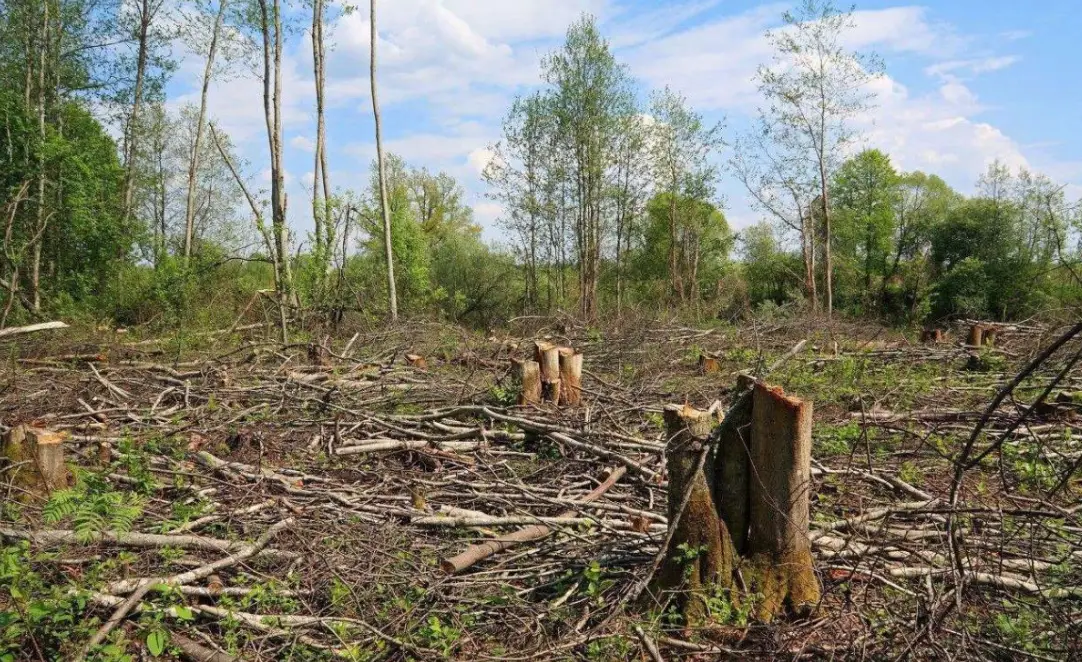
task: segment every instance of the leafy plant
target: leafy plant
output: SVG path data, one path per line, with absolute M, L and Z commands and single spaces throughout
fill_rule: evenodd
M 80 474 L 74 487 L 54 492 L 42 510 L 46 523 L 54 524 L 70 518 L 77 540 L 88 542 L 108 532 L 123 534 L 131 531 L 135 522 L 143 513 L 144 499 L 141 495 L 131 492 L 120 492 L 112 490 L 110 486 L 99 479 L 88 474 Z

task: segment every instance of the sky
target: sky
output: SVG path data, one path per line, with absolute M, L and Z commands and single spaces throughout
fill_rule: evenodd
M 707 122 L 724 122 L 728 138 L 748 126 L 760 104 L 753 78 L 757 68 L 772 56 L 763 31 L 778 25 L 789 2 L 758 3 L 741 0 L 379 0 L 377 19 L 378 80 L 385 150 L 401 155 L 410 165 L 449 172 L 464 186 L 487 241 L 503 243 L 499 205 L 488 199 L 481 174 L 513 98 L 538 88 L 541 57 L 561 45 L 568 26 L 585 11 L 595 15 L 618 60 L 627 65 L 644 101 L 650 90 L 669 86 L 682 93 Z M 876 103 L 860 121 L 864 146 L 883 149 L 900 171 L 921 170 L 939 175 L 960 192 L 972 193 L 978 177 L 993 160 L 1043 173 L 1064 185 L 1071 198 L 1082 198 L 1082 77 L 1077 68 L 1078 39 L 1082 38 L 1082 14 L 1076 0 L 1021 3 L 1011 0 L 941 0 L 915 4 L 866 0 L 859 3 L 846 43 L 853 49 L 879 55 L 886 74 L 875 82 Z M 338 16 L 328 29 L 327 130 L 332 188 L 363 190 L 375 152 L 369 80 L 368 1 L 358 0 L 359 11 Z M 285 43 L 283 125 L 291 223 L 301 242 L 308 231 L 315 120 L 311 44 L 306 31 L 299 31 Z M 236 63 L 210 88 L 209 109 L 212 119 L 231 136 L 256 182 L 269 182 L 261 84 Z M 197 102 L 203 67 L 200 55 L 180 50 L 180 65 L 168 88 L 171 106 Z M 738 229 L 761 220 L 733 176 L 723 175 L 718 191 L 731 226 Z

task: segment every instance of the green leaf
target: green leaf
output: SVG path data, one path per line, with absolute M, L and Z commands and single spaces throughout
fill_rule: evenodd
M 191 609 L 184 605 L 177 605 L 174 609 L 176 616 L 179 620 L 185 621 L 189 621 L 194 619 L 194 615 Z
M 149 651 L 155 656 L 159 656 L 163 653 L 168 642 L 168 633 L 163 630 L 154 630 L 147 634 L 146 643 Z

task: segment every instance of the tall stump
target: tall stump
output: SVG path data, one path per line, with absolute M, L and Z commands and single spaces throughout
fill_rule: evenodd
M 535 343 L 535 360 L 540 366 L 540 373 L 542 389 L 542 399 L 546 402 L 558 405 L 560 392 L 560 365 L 559 348 L 550 343 L 539 341 Z
M 674 521 L 681 498 L 687 488 L 691 488 L 690 498 L 674 533 L 669 550 L 652 587 L 652 594 L 663 604 L 675 600 L 688 625 L 702 622 L 708 614 L 707 598 L 714 595 L 718 588 L 731 588 L 735 556 L 730 535 L 715 506 L 711 488 L 703 470 L 696 471 L 699 456 L 716 419 L 708 413 L 683 405 L 670 405 L 663 411 L 668 437 L 665 451 L 668 470 L 669 488 L 668 516 L 670 522 Z
M 583 361 L 583 355 L 570 348 L 559 348 L 558 353 L 560 384 L 559 404 L 563 406 L 578 406 L 581 402 L 581 385 Z
M 540 366 L 536 361 L 512 359 L 512 368 L 518 378 L 520 389 L 518 400 L 518 405 L 535 404 L 541 401 L 542 389 Z
M 750 458 L 752 478 L 749 482 L 749 532 L 746 551 L 750 557 L 754 584 L 763 597 L 757 616 L 768 622 L 787 605 L 799 613 L 806 613 L 819 602 L 821 594 L 814 568 L 809 537 L 809 516 L 812 403 L 786 396 L 780 388 L 771 388 L 760 383 L 755 386 L 753 396 Z

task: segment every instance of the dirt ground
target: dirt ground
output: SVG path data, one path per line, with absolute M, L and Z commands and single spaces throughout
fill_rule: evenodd
M 443 324 L 415 322 L 391 329 L 339 332 L 282 347 L 259 332 L 154 341 L 66 333 L 8 341 L 0 409 L 4 430 L 27 423 L 66 433 L 67 458 L 75 469 L 68 487 L 44 497 L 20 486 L 17 467 L 1 468 L 0 660 L 74 660 L 129 595 L 150 588 L 107 632 L 88 660 L 159 659 L 344 660 L 649 660 L 664 659 L 1070 659 L 1082 657 L 1082 503 L 1077 469 L 1082 462 L 1082 379 L 1077 338 L 1039 366 L 993 410 L 985 411 L 999 390 L 1063 331 L 1034 324 L 998 328 L 994 347 L 967 349 L 963 324 L 936 345 L 873 325 L 786 319 L 731 326 L 630 323 L 590 329 L 567 320 L 526 319 L 485 335 Z M 812 615 L 757 625 L 744 608 L 717 599 L 709 627 L 689 628 L 666 611 L 624 599 L 647 571 L 666 531 L 663 407 L 671 403 L 726 409 L 739 373 L 756 373 L 803 339 L 806 347 L 766 380 L 815 403 L 811 540 L 824 599 Z M 519 405 L 509 359 L 527 355 L 538 337 L 580 350 L 585 356 L 582 406 Z M 447 573 L 444 562 L 479 542 L 541 524 L 550 535 L 506 548 L 458 572 Z M 622 466 L 623 475 L 595 502 L 581 500 Z M 704 352 L 719 358 L 719 372 L 702 375 L 697 363 Z M 958 481 L 955 464 L 971 437 L 970 466 Z M 425 357 L 425 368 L 407 364 L 407 352 Z

